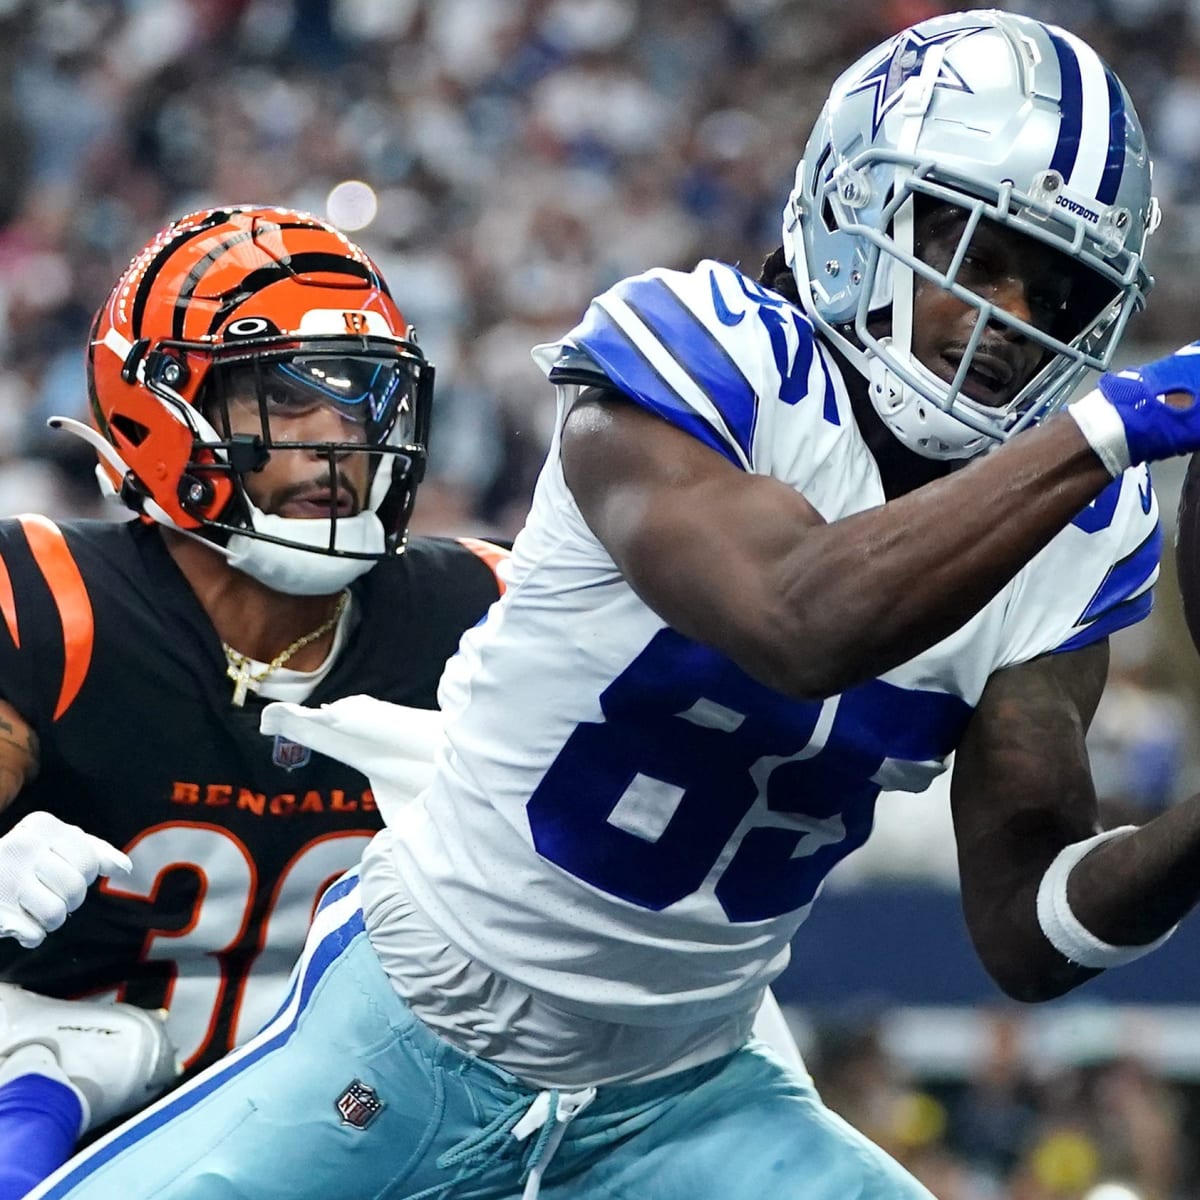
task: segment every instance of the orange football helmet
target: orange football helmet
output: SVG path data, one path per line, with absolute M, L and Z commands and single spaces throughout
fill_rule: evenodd
M 424 471 L 433 372 L 371 259 L 337 230 L 312 215 L 279 208 L 240 206 L 201 211 L 182 218 L 159 233 L 135 258 L 95 317 L 88 352 L 88 388 L 96 431 L 79 426 L 99 453 L 101 480 L 142 517 L 206 538 L 238 567 L 285 591 L 313 592 L 343 585 L 377 559 L 402 550 L 416 489 Z M 302 451 L 327 460 L 331 479 L 336 477 L 336 461 L 352 453 L 372 455 L 369 492 L 357 513 L 338 513 L 337 487 L 331 488 L 328 519 L 288 519 L 259 511 L 246 491 L 243 478 L 280 452 Z M 321 406 L 333 408 L 356 436 L 342 442 L 273 441 L 270 418 L 283 404 L 293 410 Z M 229 397 L 234 388 L 257 395 L 260 423 L 253 434 L 231 432 Z

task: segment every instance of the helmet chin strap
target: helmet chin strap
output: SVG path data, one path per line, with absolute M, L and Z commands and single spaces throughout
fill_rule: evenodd
M 321 552 L 330 545 L 332 521 L 328 519 L 295 519 L 264 513 L 251 504 L 249 508 L 254 532 L 300 544 L 283 545 L 243 533 L 233 533 L 224 547 L 206 542 L 225 556 L 230 566 L 249 575 L 273 590 L 292 595 L 324 595 L 339 591 L 374 566 L 377 559 L 336 556 Z M 373 511 L 365 509 L 354 516 L 337 520 L 337 546 L 339 550 L 383 556 L 386 540 L 382 523 Z
M 900 378 L 878 352 L 865 357 L 869 396 L 873 406 L 888 430 L 909 450 L 923 457 L 944 461 L 970 458 L 989 447 L 993 441 L 985 435 L 973 430 L 962 421 L 926 398 L 921 392 Z M 931 387 L 937 387 L 941 382 L 916 359 L 910 359 L 909 369 L 919 376 L 927 377 Z M 880 346 L 887 351 L 889 339 L 881 337 Z

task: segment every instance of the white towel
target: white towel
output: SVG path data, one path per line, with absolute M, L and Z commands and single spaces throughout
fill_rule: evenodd
M 366 695 L 355 695 L 315 708 L 288 702 L 274 702 L 264 707 L 259 728 L 264 735 L 278 734 L 351 766 L 369 777 L 377 806 L 386 824 L 394 827 L 403 822 L 403 813 L 432 780 L 434 759 L 443 738 L 442 713 L 385 702 Z

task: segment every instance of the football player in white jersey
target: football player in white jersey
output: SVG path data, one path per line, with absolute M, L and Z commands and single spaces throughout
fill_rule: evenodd
M 1200 344 L 1069 398 L 1088 369 L 1105 371 L 1127 320 L 1151 287 L 1142 254 L 1157 219 L 1142 131 L 1124 88 L 1089 47 L 1066 31 L 1012 14 L 977 10 L 924 21 L 871 52 L 840 77 L 808 143 L 763 281 L 716 262 L 629 278 L 595 300 L 579 326 L 537 355 L 558 388 L 559 426 L 497 607 L 468 637 L 441 682 L 447 737 L 413 824 L 375 837 L 360 869 L 326 893 L 283 1010 L 255 1041 L 64 1168 L 36 1197 L 519 1197 L 838 1200 L 929 1196 L 914 1179 L 823 1107 L 807 1080 L 749 1036 L 752 1017 L 831 866 L 867 838 L 880 789 L 923 789 L 954 753 L 953 806 L 966 916 L 981 959 L 1006 993 L 1029 1001 L 1057 995 L 1158 945 L 1200 894 L 1200 797 L 1137 829 L 1100 831 L 1083 738 L 1105 680 L 1108 635 L 1149 611 L 1161 540 L 1147 463 L 1200 447 Z

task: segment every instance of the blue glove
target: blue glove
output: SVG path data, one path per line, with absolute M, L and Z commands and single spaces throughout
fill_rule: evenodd
M 1199 341 L 1185 346 L 1175 353 L 1142 366 L 1102 375 L 1098 383 L 1098 391 L 1117 416 L 1123 429 L 1125 446 L 1123 455 L 1110 421 L 1107 429 L 1098 430 L 1096 421 L 1085 422 L 1075 415 L 1090 443 L 1114 475 L 1129 465 L 1161 460 L 1200 449 L 1200 404 L 1195 403 L 1200 394 L 1200 345 Z M 1193 403 L 1185 408 L 1176 408 L 1166 403 L 1164 397 L 1171 392 L 1188 393 Z M 1085 396 L 1081 406 L 1091 398 Z

